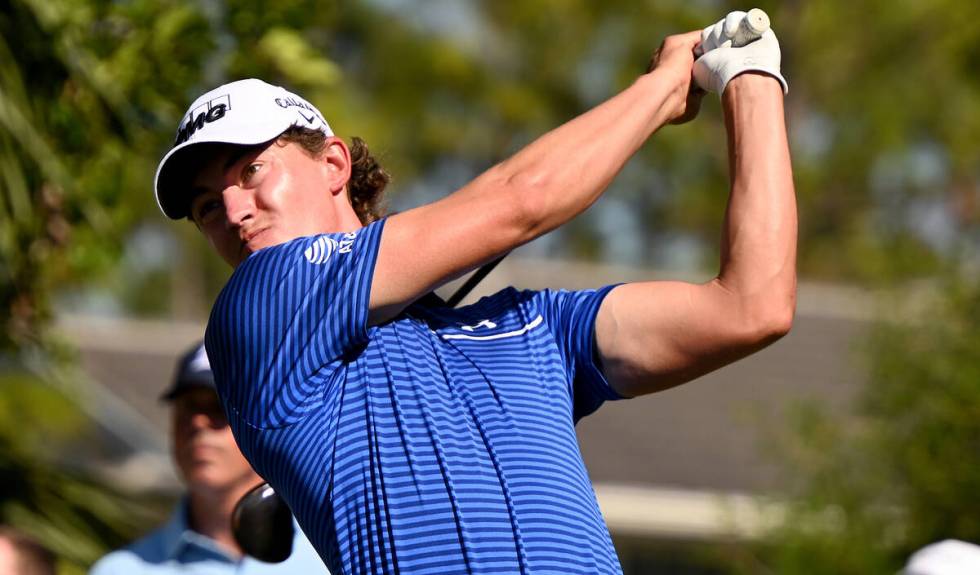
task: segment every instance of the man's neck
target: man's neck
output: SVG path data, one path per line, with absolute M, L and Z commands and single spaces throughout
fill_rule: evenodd
M 233 489 L 221 492 L 211 492 L 203 490 L 196 490 L 188 492 L 188 524 L 191 529 L 214 540 L 232 557 L 242 558 L 243 552 L 235 540 L 231 528 L 231 518 L 235 505 L 248 490 L 249 486 L 238 489 Z

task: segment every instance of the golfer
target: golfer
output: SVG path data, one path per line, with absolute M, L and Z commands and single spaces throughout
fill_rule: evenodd
M 701 30 L 666 38 L 648 72 L 611 99 L 548 133 L 444 199 L 385 218 L 378 205 L 387 177 L 359 139 L 351 147 L 333 134 L 321 113 L 301 96 L 254 79 L 232 82 L 202 95 L 191 106 L 157 172 L 156 197 L 166 216 L 191 219 L 235 271 L 213 306 L 206 339 L 219 391 L 236 440 L 253 467 L 282 495 L 333 574 L 614 573 L 622 572 L 577 445 L 574 424 L 606 401 L 648 394 L 681 384 L 763 348 L 790 330 L 795 303 L 795 201 L 783 113 L 784 81 L 779 70 L 779 44 L 771 31 L 745 48 L 703 46 Z M 721 93 L 732 177 L 718 277 L 704 284 L 661 281 L 632 283 L 588 291 L 523 291 L 511 287 L 463 308 L 450 309 L 427 295 L 434 289 L 571 220 L 595 202 L 630 157 L 661 127 L 695 118 L 703 88 Z

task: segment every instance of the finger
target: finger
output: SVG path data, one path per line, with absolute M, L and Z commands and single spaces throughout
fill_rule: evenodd
M 702 38 L 703 30 L 696 30 L 680 34 L 675 36 L 679 44 L 690 47 L 689 49 L 693 50 L 695 46 L 702 42 Z
M 725 16 L 724 23 L 724 38 L 734 38 L 742 21 L 746 15 L 746 12 L 742 11 L 734 11 Z
M 711 26 L 705 48 L 705 51 L 709 51 L 717 48 L 720 44 L 726 40 L 724 28 L 724 20 L 723 20 Z
M 664 40 L 660 50 L 666 49 L 671 51 L 676 50 L 689 50 L 693 52 L 695 48 L 701 41 L 701 30 L 695 30 L 684 33 L 673 35 Z
M 711 37 L 711 34 L 714 28 L 714 25 L 711 25 L 704 28 L 701 32 L 701 38 L 702 44 L 709 42 Z

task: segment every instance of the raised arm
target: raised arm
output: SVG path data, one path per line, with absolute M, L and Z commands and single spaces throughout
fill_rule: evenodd
M 371 290 L 371 323 L 380 323 L 392 317 L 416 298 L 446 282 L 561 225 L 588 208 L 595 201 L 638 148 L 665 123 L 689 118 L 694 110 L 688 105 L 693 63 L 693 49 L 700 40 L 700 31 L 667 38 L 659 52 L 659 65 L 615 97 L 537 139 L 514 156 L 488 170 L 466 186 L 440 201 L 393 216 L 385 225 Z
M 613 290 L 602 303 L 596 323 L 596 336 L 600 357 L 610 383 L 620 394 L 628 397 L 659 391 L 693 379 L 754 352 L 775 341 L 789 330 L 795 307 L 796 204 L 785 128 L 782 87 L 771 75 L 747 73 L 732 79 L 722 97 L 728 139 L 731 191 L 723 229 L 720 272 L 714 280 L 702 285 L 674 282 L 652 282 L 624 285 Z

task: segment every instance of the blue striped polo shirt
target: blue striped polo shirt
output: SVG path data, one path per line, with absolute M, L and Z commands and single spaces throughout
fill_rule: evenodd
M 622 572 L 577 445 L 574 423 L 616 395 L 596 365 L 593 326 L 600 303 L 611 287 L 593 291 L 520 291 L 510 288 L 459 309 L 415 303 L 388 323 L 368 327 L 368 306 L 373 272 L 384 220 L 354 232 L 301 238 L 254 253 L 238 267 L 214 305 L 207 332 L 207 350 L 235 437 L 252 466 L 282 495 L 333 574 L 605 574 Z

